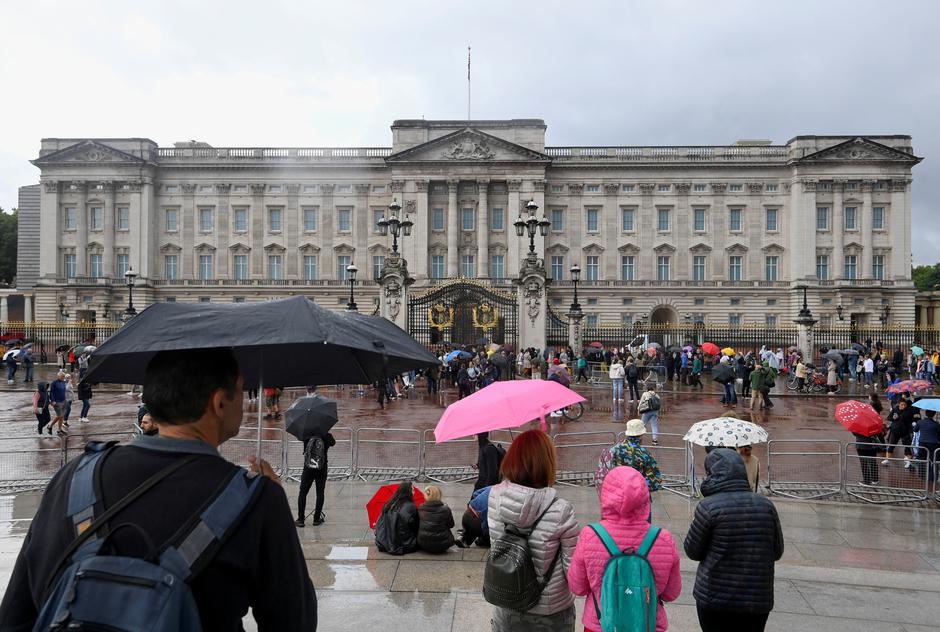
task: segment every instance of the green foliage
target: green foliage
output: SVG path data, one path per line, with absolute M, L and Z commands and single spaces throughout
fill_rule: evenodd
M 921 291 L 929 291 L 940 288 L 936 287 L 940 284 L 940 263 L 931 266 L 929 265 L 915 266 L 912 271 L 912 278 L 917 289 Z
M 0 207 L 0 283 L 12 283 L 16 274 L 17 244 L 17 212 L 15 208 L 11 213 L 7 213 Z

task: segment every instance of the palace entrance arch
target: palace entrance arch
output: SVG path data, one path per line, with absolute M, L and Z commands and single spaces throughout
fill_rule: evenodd
M 462 345 L 476 344 L 482 337 L 496 344 L 517 347 L 519 339 L 518 304 L 514 293 L 491 287 L 483 282 L 467 279 L 450 281 L 409 298 L 407 327 L 411 336 L 424 345 L 431 346 L 447 342 Z

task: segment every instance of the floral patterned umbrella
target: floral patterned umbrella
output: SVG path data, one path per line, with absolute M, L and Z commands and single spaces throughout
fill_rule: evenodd
M 682 439 L 697 445 L 735 448 L 741 446 L 767 442 L 770 438 L 764 429 L 753 423 L 730 417 L 720 417 L 699 422 L 693 425 Z
M 932 383 L 926 380 L 918 380 L 905 380 L 889 386 L 885 392 L 891 394 L 896 394 L 905 392 L 909 392 L 913 393 L 921 391 L 928 391 L 932 389 Z

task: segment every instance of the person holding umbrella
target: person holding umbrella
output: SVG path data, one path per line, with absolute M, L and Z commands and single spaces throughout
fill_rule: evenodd
M 881 465 L 888 465 L 896 447 L 903 444 L 904 450 L 905 468 L 909 469 L 911 465 L 911 457 L 913 453 L 911 447 L 914 423 L 920 420 L 920 412 L 913 408 L 909 399 L 902 395 L 895 406 L 888 414 L 889 424 L 889 430 L 884 459 Z
M 328 475 L 328 450 L 336 444 L 335 438 L 329 431 L 338 421 L 336 402 L 316 394 L 315 387 L 312 394 L 297 399 L 285 413 L 285 427 L 287 432 L 303 442 L 303 463 L 298 500 L 298 517 L 294 524 L 298 527 L 305 527 L 306 501 L 311 487 L 315 485 L 316 491 L 315 508 L 313 514 L 313 526 L 318 526 L 325 522 L 325 516 L 322 511 L 325 499 L 325 487 Z
M 915 407 L 923 409 L 923 417 L 913 424 L 913 430 L 919 433 L 919 450 L 927 452 L 919 457 L 927 461 L 927 472 L 918 472 L 922 477 L 926 474 L 928 482 L 934 482 L 936 478 L 936 464 L 935 459 L 937 450 L 940 446 L 940 426 L 936 419 L 936 413 L 940 406 L 940 400 L 934 399 L 922 399 L 915 403 Z
M 855 448 L 858 455 L 862 478 L 862 487 L 873 487 L 879 484 L 879 474 L 876 461 L 878 452 L 884 449 L 884 423 L 879 411 L 873 404 L 877 404 L 880 409 L 880 403 L 874 398 L 871 405 L 853 400 L 839 404 L 836 408 L 835 417 L 844 427 L 852 433 L 855 439 Z
M 6 351 L 3 356 L 3 360 L 7 367 L 7 381 L 8 385 L 12 385 L 14 383 L 14 379 L 17 369 L 17 360 L 20 353 L 20 346 L 19 342 L 15 342 L 12 346 L 12 348 Z

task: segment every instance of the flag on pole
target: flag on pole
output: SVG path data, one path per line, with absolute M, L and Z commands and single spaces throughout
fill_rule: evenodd
M 468 75 L 467 73 L 468 82 L 470 81 L 470 77 L 471 57 L 471 48 L 472 47 L 468 46 Z

